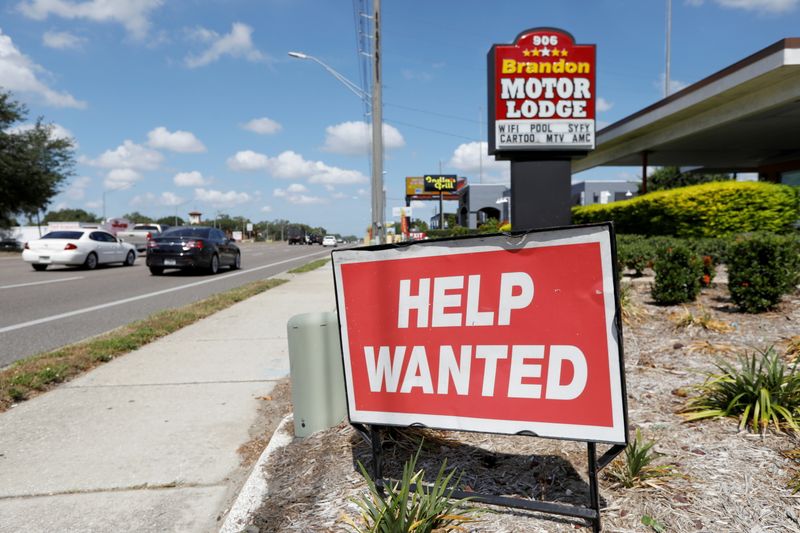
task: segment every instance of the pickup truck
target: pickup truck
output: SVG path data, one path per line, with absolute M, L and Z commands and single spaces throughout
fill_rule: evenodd
M 117 237 L 133 245 L 141 252 L 146 250 L 148 240 L 156 236 L 168 228 L 168 226 L 154 223 L 147 223 L 145 224 L 135 224 L 131 230 L 118 232 Z

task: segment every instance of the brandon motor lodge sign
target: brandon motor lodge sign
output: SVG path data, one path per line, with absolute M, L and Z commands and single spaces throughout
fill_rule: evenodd
M 576 45 L 571 34 L 555 28 L 538 28 L 522 32 L 512 45 L 493 45 L 488 55 L 489 105 L 489 153 L 501 155 L 506 151 L 587 151 L 595 148 L 595 45 Z
M 620 339 L 615 323 L 616 301 L 611 247 L 614 238 L 610 225 L 595 225 L 525 233 L 518 237 L 494 236 L 424 242 L 400 247 L 380 247 L 333 251 L 333 257 L 349 414 L 352 423 L 407 426 L 417 424 L 438 428 L 511 434 L 526 433 L 547 437 L 617 443 L 626 443 L 624 388 Z

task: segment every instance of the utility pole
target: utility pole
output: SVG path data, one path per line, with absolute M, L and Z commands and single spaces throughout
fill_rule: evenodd
M 666 51 L 665 82 L 664 94 L 665 98 L 669 96 L 670 92 L 670 74 L 671 52 L 671 0 L 667 0 L 666 27 Z
M 380 53 L 380 0 L 373 0 L 373 22 L 374 26 L 373 45 L 373 74 L 371 99 L 372 109 L 372 178 L 371 182 L 372 200 L 372 236 L 380 244 L 385 243 L 385 220 L 383 196 L 383 154 L 382 131 L 382 83 Z

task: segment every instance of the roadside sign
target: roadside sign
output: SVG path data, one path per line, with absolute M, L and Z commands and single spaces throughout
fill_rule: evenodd
M 576 44 L 571 33 L 555 28 L 535 28 L 520 33 L 512 44 L 494 44 L 488 55 L 489 154 L 501 155 L 505 152 L 533 151 L 584 152 L 595 149 L 596 45 Z
M 622 444 L 627 443 L 627 422 L 621 336 L 618 323 L 613 230 L 610 223 L 501 235 L 427 241 L 401 246 L 384 246 L 332 251 L 349 415 L 351 423 L 408 426 L 418 424 L 434 428 L 510 434 L 525 433 L 542 437 Z
M 457 188 L 457 175 L 424 175 L 424 192 L 442 193 L 455 191 Z

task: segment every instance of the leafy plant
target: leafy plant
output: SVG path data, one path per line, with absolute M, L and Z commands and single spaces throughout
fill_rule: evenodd
M 346 523 L 358 533 L 435 533 L 462 530 L 461 524 L 475 521 L 471 516 L 479 512 L 476 508 L 465 505 L 466 500 L 452 500 L 451 496 L 454 489 L 450 484 L 457 485 L 460 477 L 453 482 L 454 470 L 445 475 L 446 461 L 441 466 L 433 484 L 429 486 L 423 485 L 424 471 L 415 469 L 421 448 L 404 465 L 402 479 L 396 482 L 386 491 L 379 489 L 362 464 L 358 463 L 360 469 L 367 482 L 369 494 L 352 501 L 360 508 L 360 524 L 345 516 Z
M 677 244 L 658 250 L 654 267 L 655 273 L 655 281 L 651 290 L 651 295 L 657 303 L 667 305 L 694 301 L 700 289 L 700 281 L 702 274 L 702 265 L 698 256 L 691 252 L 689 248 L 681 244 Z
M 651 528 L 657 533 L 663 533 L 667 531 L 664 525 L 660 522 L 654 518 L 648 515 L 643 515 L 641 519 L 642 524 Z
M 635 486 L 652 485 L 652 479 L 672 475 L 672 465 L 652 465 L 656 455 L 652 450 L 655 441 L 644 442 L 640 431 L 637 427 L 635 439 L 629 443 L 625 450 L 624 461 L 617 461 L 608 469 L 608 475 L 621 486 L 631 488 Z
M 700 395 L 689 400 L 683 414 L 687 421 L 718 417 L 739 417 L 739 427 L 741 431 L 749 426 L 753 432 L 765 433 L 771 422 L 779 433 L 784 425 L 796 431 L 800 430 L 794 416 L 800 406 L 800 375 L 797 371 L 796 362 L 790 369 L 771 346 L 765 350 L 757 351 L 739 356 L 739 367 L 727 362 L 716 363 L 719 373 L 710 374 L 704 384 L 694 387 L 700 391 Z
M 795 239 L 773 235 L 751 235 L 739 239 L 732 244 L 728 260 L 729 281 L 728 286 L 731 298 L 736 305 L 745 312 L 756 313 L 771 309 L 778 303 L 783 295 L 791 292 L 800 279 L 800 246 Z
M 620 283 L 620 290 L 619 295 L 622 319 L 625 324 L 632 324 L 639 320 L 645 313 L 644 309 L 636 303 L 633 297 L 633 292 L 634 290 L 630 283 Z

